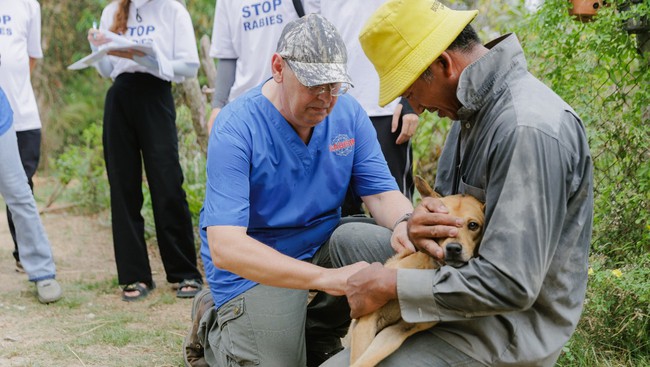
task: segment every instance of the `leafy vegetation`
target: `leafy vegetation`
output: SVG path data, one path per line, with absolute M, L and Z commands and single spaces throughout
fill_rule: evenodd
M 539 10 L 528 17 L 517 27 L 529 60 L 530 69 L 574 107 L 585 123 L 594 160 L 595 206 L 590 278 L 583 316 L 577 331 L 566 347 L 558 364 L 562 366 L 650 366 L 650 293 L 648 253 L 650 242 L 650 156 L 648 123 L 650 119 L 650 53 L 639 50 L 642 37 L 626 32 L 627 21 L 649 15 L 650 0 L 633 5 L 618 0 L 601 9 L 593 22 L 582 23 L 568 16 L 569 1 L 561 0 L 546 0 Z
M 614 1 L 600 10 L 592 22 L 581 23 L 568 15 L 570 4 L 567 0 L 547 0 L 532 12 L 520 1 L 502 0 L 495 2 L 469 1 L 456 2 L 455 6 L 482 9 L 476 25 L 484 40 L 505 32 L 515 31 L 522 42 L 531 72 L 552 88 L 576 110 L 586 124 L 595 165 L 595 210 L 590 279 L 583 317 L 575 334 L 565 348 L 558 366 L 650 366 L 650 255 L 650 137 L 648 125 L 650 118 L 650 51 L 640 51 L 648 33 L 628 32 L 631 24 L 638 24 L 650 14 L 650 0 Z M 34 78 L 45 126 L 44 156 L 51 157 L 48 167 L 85 211 L 102 211 L 108 208 L 109 202 L 101 149 L 101 125 L 103 110 L 103 97 L 110 82 L 99 77 L 94 70 L 70 72 L 64 68 L 85 54 L 87 49 L 86 32 L 108 1 L 94 0 L 83 2 L 61 1 L 54 4 L 43 3 L 43 28 L 46 58 L 40 65 Z M 205 178 L 205 158 L 198 147 L 189 109 L 180 102 L 182 91 L 174 87 L 178 116 L 179 147 L 189 205 L 196 221 L 202 202 Z M 413 143 L 416 172 L 431 179 L 435 176 L 436 164 L 450 121 L 425 113 Z M 214 0 L 188 1 L 197 37 L 211 33 Z M 150 203 L 146 202 L 143 211 L 146 223 L 153 225 Z M 119 343 L 119 336 L 109 336 L 111 343 Z M 200 82 L 205 85 L 205 75 L 199 75 Z M 145 180 L 145 199 L 149 197 Z
M 634 259 L 629 263 L 619 268 L 612 268 L 607 265 L 608 260 L 604 255 L 596 254 L 591 257 L 588 295 L 579 328 L 565 348 L 558 365 L 563 366 L 594 366 L 607 364 L 613 366 L 650 366 L 650 360 L 650 319 L 649 315 L 650 291 L 646 280 L 650 278 L 650 255 L 646 254 Z
M 647 227 L 650 222 L 650 158 L 648 122 L 650 118 L 650 54 L 641 55 L 637 49 L 638 35 L 629 35 L 625 28 L 626 20 L 650 13 L 648 0 L 625 11 L 617 10 L 625 4 L 619 1 L 601 9 L 594 22 L 580 23 L 568 16 L 569 3 L 563 0 L 548 0 L 519 27 L 532 71 L 574 107 L 587 126 L 592 154 L 594 158 L 596 203 L 593 249 L 608 256 L 609 260 L 615 264 L 625 263 L 630 255 L 641 255 L 650 249 L 650 232 Z

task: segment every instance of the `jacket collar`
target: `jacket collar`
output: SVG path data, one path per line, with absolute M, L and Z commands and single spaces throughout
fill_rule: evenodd
M 462 105 L 458 112 L 459 120 L 468 120 L 490 100 L 499 94 L 507 85 L 508 80 L 521 72 L 527 72 L 527 65 L 523 51 L 515 34 L 507 34 L 492 41 L 485 45 L 490 51 L 464 69 L 460 76 L 457 91 L 457 97 Z

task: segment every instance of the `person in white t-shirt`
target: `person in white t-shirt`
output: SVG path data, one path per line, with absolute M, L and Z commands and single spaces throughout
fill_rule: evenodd
M 14 114 L 14 126 L 17 138 L 21 162 L 27 176 L 29 186 L 33 191 L 33 177 L 40 161 L 41 129 L 41 122 L 35 97 L 30 78 L 31 72 L 35 66 L 38 59 L 43 57 L 41 45 L 41 15 L 39 3 L 35 0 L 0 0 L 0 85 L 5 91 Z M 24 271 L 20 259 L 16 236 L 16 232 L 11 211 L 7 208 L 7 219 L 10 231 L 14 244 L 14 255 L 17 271 Z
M 144 221 L 140 213 L 143 204 L 142 185 L 143 162 L 151 195 L 158 244 L 168 283 L 179 283 L 177 298 L 192 298 L 202 289 L 202 276 L 198 269 L 192 223 L 185 192 L 182 187 L 184 178 L 179 161 L 175 106 L 171 90 L 171 82 L 181 82 L 187 77 L 195 77 L 200 64 L 190 15 L 181 3 L 173 0 L 115 0 L 103 10 L 99 29 L 89 29 L 88 39 L 93 49 L 109 43 L 108 32 L 112 32 L 137 43 L 152 46 L 159 58 L 154 58 L 132 49 L 112 51 L 97 63 L 96 67 L 102 76 L 111 78 L 115 81 L 107 93 L 104 116 L 103 147 L 110 188 L 113 237 L 119 284 L 124 285 L 122 295 L 123 301 L 135 301 L 147 296 L 154 287 L 144 234 Z
M 401 191 L 407 198 L 412 198 L 414 188 L 411 156 L 412 152 L 410 139 L 415 133 L 420 119 L 405 99 L 396 99 L 384 107 L 380 107 L 378 103 L 379 91 L 379 77 L 374 67 L 362 50 L 358 37 L 363 25 L 370 16 L 385 0 L 306 0 L 309 8 L 313 11 L 321 14 L 336 26 L 344 40 L 348 51 L 348 63 L 349 71 L 355 86 L 348 92 L 357 99 L 369 116 L 377 133 L 377 137 L 392 175 L 396 180 Z M 349 191 L 341 211 L 343 216 L 349 215 L 362 214 L 361 199 L 354 193 Z
M 271 71 L 266 62 L 274 52 L 281 33 L 285 25 L 300 16 L 291 0 L 243 0 L 239 1 L 227 0 L 218 0 L 216 4 L 210 56 L 217 59 L 217 75 L 215 83 L 215 90 L 212 101 L 212 112 L 207 124 L 209 132 L 217 115 L 226 104 L 271 77 Z M 311 12 L 306 7 L 304 11 Z

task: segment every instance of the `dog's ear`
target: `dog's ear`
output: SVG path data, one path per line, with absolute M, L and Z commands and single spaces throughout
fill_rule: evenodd
M 433 197 L 437 198 L 441 197 L 438 193 L 434 191 L 431 187 L 421 176 L 417 175 L 414 178 L 414 182 L 417 190 L 423 198 L 424 197 Z

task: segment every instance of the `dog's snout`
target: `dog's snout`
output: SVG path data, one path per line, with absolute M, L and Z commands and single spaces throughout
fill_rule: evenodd
M 458 243 L 450 243 L 446 245 L 446 250 L 447 254 L 451 257 L 457 257 L 461 255 L 463 250 L 461 245 Z
M 459 243 L 452 242 L 445 245 L 444 247 L 445 251 L 445 255 L 444 259 L 446 264 L 457 268 L 462 266 L 466 264 L 467 260 L 463 255 L 463 246 Z

